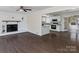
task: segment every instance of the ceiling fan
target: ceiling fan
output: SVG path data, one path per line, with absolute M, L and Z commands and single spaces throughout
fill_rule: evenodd
M 25 8 L 23 7 L 25 6 L 20 6 L 20 8 L 15 11 L 25 11 L 23 12 L 33 11 L 31 9 Z

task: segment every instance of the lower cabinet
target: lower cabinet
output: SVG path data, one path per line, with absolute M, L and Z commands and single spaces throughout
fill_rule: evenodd
M 48 34 L 50 31 L 50 26 L 43 26 L 42 29 L 42 35 Z

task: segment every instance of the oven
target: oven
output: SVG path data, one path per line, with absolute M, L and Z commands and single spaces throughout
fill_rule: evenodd
M 56 29 L 56 25 L 51 25 L 51 29 Z

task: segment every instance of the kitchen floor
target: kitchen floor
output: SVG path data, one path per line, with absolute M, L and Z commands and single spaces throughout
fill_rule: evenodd
M 74 39 L 74 42 L 70 37 L 70 33 L 68 32 L 52 32 L 46 35 L 40 36 L 27 32 L 26 33 L 22 33 L 18 34 L 10 35 L 0 37 L 0 52 L 3 53 L 66 53 L 70 52 L 71 53 L 75 52 L 79 52 L 79 46 L 78 39 Z

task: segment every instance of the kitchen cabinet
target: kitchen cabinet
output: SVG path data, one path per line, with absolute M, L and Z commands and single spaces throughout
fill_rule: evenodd
M 43 26 L 42 27 L 42 35 L 48 34 L 50 31 L 50 26 L 49 25 L 45 25 Z
M 50 19 L 51 20 L 49 16 L 45 15 L 43 15 L 42 18 L 41 31 L 42 29 L 42 35 L 48 34 L 50 30 L 50 25 L 51 27 L 50 23 Z
M 46 23 L 50 23 L 50 21 L 51 21 L 49 16 L 42 16 L 42 22 Z

